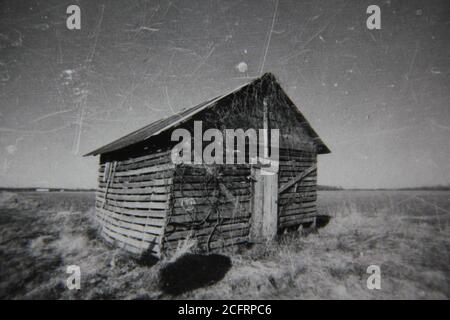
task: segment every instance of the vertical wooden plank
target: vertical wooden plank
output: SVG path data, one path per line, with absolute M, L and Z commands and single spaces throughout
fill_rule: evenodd
M 159 258 L 161 259 L 162 258 L 166 255 L 167 251 L 165 247 L 165 238 L 167 233 L 170 217 L 173 215 L 175 198 L 174 199 L 175 181 L 175 177 L 177 170 L 177 166 L 179 166 L 180 165 L 176 165 L 174 169 L 172 170 L 171 175 L 171 181 L 168 192 L 169 195 L 168 200 L 168 208 L 164 216 L 163 232 L 161 236 L 160 237 L 159 248 L 160 246 L 160 254 Z
M 269 172 L 270 168 L 253 168 L 255 181 L 253 189 L 252 210 L 250 233 L 250 241 L 270 241 L 276 237 L 278 225 L 278 207 L 277 203 L 278 197 L 278 174 L 273 172 Z
M 262 168 L 261 170 L 263 174 L 264 187 L 263 208 L 263 228 L 262 233 L 265 240 L 273 240 L 277 234 L 278 218 L 278 210 L 277 206 L 278 194 L 278 174 L 273 172 L 269 172 L 266 168 Z
M 259 173 L 260 169 L 252 167 L 252 176 L 255 180 L 253 184 L 252 193 L 252 203 L 251 201 L 252 208 L 252 212 L 250 222 L 250 232 L 249 237 L 250 241 L 257 242 L 261 240 L 262 236 L 263 212 L 264 185 L 263 176 Z

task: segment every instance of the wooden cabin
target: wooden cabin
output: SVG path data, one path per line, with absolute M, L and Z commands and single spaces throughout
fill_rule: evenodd
M 317 155 L 331 152 L 280 86 L 273 75 L 268 73 L 228 93 L 166 118 L 157 121 L 85 155 L 100 155 L 99 177 L 96 198 L 96 217 L 101 225 L 103 239 L 134 254 L 150 254 L 157 257 L 170 254 L 186 239 L 194 240 L 199 250 L 207 251 L 244 243 L 270 239 L 287 228 L 295 228 L 303 224 L 313 222 L 317 215 L 316 203 L 317 183 Z M 277 172 L 270 175 L 261 174 L 264 166 L 250 164 L 173 164 L 170 152 L 177 142 L 170 139 L 174 129 L 183 128 L 192 133 L 194 121 L 202 121 L 203 129 L 258 128 L 279 129 L 279 159 Z

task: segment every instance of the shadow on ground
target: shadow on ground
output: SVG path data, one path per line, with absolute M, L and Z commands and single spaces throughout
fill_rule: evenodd
M 231 259 L 226 256 L 218 254 L 203 255 L 199 254 L 185 254 L 174 262 L 167 264 L 160 272 L 160 288 L 165 294 L 176 295 L 216 283 L 222 279 L 232 266 Z
M 318 215 L 316 219 L 316 228 L 323 228 L 328 225 L 331 219 L 331 217 L 327 215 Z

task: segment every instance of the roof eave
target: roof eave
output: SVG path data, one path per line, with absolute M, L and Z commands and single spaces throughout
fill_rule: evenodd
M 177 120 L 163 128 L 145 138 L 142 141 L 146 140 L 165 131 L 190 118 L 196 114 L 218 102 L 223 98 L 227 97 L 232 94 L 233 94 L 250 85 L 256 81 L 260 80 L 262 77 L 260 78 L 256 78 L 236 88 L 228 93 L 219 96 L 211 100 L 203 106 L 199 108 L 194 110 L 187 115 Z M 119 150 L 123 148 L 123 146 L 116 148 L 110 148 L 113 146 L 119 141 L 135 133 L 140 130 L 146 127 L 137 130 L 125 136 L 115 140 L 109 143 L 86 154 L 82 157 L 89 156 L 94 156 Z M 268 74 L 270 76 L 272 75 Z

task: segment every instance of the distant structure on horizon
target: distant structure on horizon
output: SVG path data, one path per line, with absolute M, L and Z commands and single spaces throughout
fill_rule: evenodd
M 135 254 L 150 254 L 159 258 L 176 250 L 180 242 L 187 239 L 195 240 L 199 250 L 207 251 L 251 241 L 267 240 L 286 229 L 313 223 L 318 215 L 316 210 L 317 188 L 317 155 L 331 152 L 280 86 L 272 74 L 268 73 L 228 93 L 164 119 L 159 120 L 85 155 L 90 156 L 100 155 L 99 181 L 96 196 L 96 217 L 102 227 L 101 234 L 105 240 Z M 253 128 L 280 129 L 279 167 L 273 175 L 260 174 L 266 169 L 260 165 L 242 164 L 224 164 L 200 165 L 174 164 L 171 160 L 171 150 L 178 142 L 171 142 L 171 133 L 178 128 L 187 129 L 193 135 L 194 121 L 202 121 L 204 130 L 211 128 L 223 129 L 238 128 L 245 130 Z

